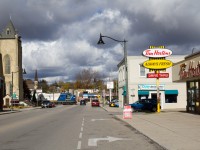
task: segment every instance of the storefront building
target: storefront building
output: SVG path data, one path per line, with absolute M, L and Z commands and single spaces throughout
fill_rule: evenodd
M 148 58 L 143 56 L 129 56 L 127 57 L 128 69 L 128 90 L 129 104 L 138 101 L 139 99 L 146 98 L 157 98 L 157 93 L 156 78 L 147 78 L 147 74 L 153 72 L 149 72 L 149 69 L 148 69 L 143 66 L 143 62 L 144 62 L 149 59 Z M 187 108 L 186 107 L 186 88 L 185 83 L 176 83 L 172 82 L 172 67 L 168 68 L 167 68 L 165 72 L 160 71 L 162 72 L 160 73 L 167 73 L 169 76 L 166 78 L 160 78 L 159 81 L 159 92 L 161 100 L 161 109 Z M 125 70 L 124 63 L 123 61 L 118 64 L 118 88 L 119 106 L 121 107 L 123 106 L 123 102 L 124 96 L 123 96 L 125 84 Z M 175 55 L 173 56 L 169 56 L 168 59 L 174 63 L 184 60 L 185 55 Z
M 196 113 L 200 114 L 200 94 L 199 96 L 200 90 L 200 51 L 195 53 L 194 53 L 185 57 L 184 60 L 177 63 L 172 67 L 173 75 L 173 81 L 179 83 L 185 83 L 186 89 L 187 98 L 186 101 L 187 103 L 186 108 L 187 112 Z

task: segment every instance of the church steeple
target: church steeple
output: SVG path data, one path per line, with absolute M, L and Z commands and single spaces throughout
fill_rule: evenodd
M 38 86 L 38 78 L 37 71 L 36 69 L 35 74 L 34 85 L 34 89 L 37 90 Z
M 14 39 L 17 33 L 13 24 L 11 20 L 10 20 L 5 28 L 4 28 L 2 33 L 1 34 L 0 38 L 3 39 Z
M 38 77 L 37 70 L 35 70 L 35 76 L 34 81 L 38 81 Z

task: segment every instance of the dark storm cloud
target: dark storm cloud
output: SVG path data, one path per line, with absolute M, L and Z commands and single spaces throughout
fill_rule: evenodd
M 103 73 L 107 76 L 111 74 L 116 78 L 117 65 L 123 58 L 123 43 L 118 43 L 107 38 L 103 38 L 105 45 L 96 45 L 99 38 L 99 34 L 110 36 L 118 40 L 127 40 L 127 47 L 128 55 L 141 55 L 143 50 L 147 48 L 151 45 L 164 45 L 173 51 L 173 54 L 190 54 L 192 50 L 198 51 L 200 46 L 199 42 L 200 34 L 199 26 L 200 22 L 200 11 L 199 7 L 200 3 L 198 0 L 171 0 L 167 1 L 159 0 L 117 0 L 113 1 L 107 0 L 104 1 L 96 0 L 11 0 L 1 0 L 0 5 L 0 25 L 1 31 L 5 26 L 11 17 L 11 19 L 22 37 L 23 49 L 23 67 L 32 72 L 36 69 L 40 70 L 40 76 L 49 80 L 74 80 L 77 73 L 83 69 L 91 68 Z M 30 73 L 32 77 L 34 73 Z

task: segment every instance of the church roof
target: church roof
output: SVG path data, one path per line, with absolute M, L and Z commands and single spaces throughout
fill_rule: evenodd
M 15 38 L 15 36 L 17 33 L 13 24 L 11 20 L 10 20 L 7 25 L 3 30 L 3 31 L 0 36 L 0 39 L 11 39 Z

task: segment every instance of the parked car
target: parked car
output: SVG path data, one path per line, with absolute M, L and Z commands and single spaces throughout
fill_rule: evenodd
M 80 105 L 86 105 L 86 100 L 81 100 L 80 103 Z
M 51 102 L 52 107 L 56 107 L 55 103 Z
M 145 100 L 144 104 L 144 108 L 147 110 L 149 110 L 155 112 L 157 111 L 157 99 L 145 99 L 144 102 Z M 160 106 L 160 108 L 161 108 L 161 107 Z
M 146 111 L 145 110 L 156 112 L 157 110 L 157 99 L 141 99 L 141 100 L 134 102 L 136 103 L 128 104 L 131 105 L 131 106 L 134 111 L 142 110 Z
M 99 107 L 100 105 L 100 103 L 98 99 L 94 99 L 91 101 L 91 105 L 92 107 L 95 106 Z
M 117 101 L 114 103 L 115 107 L 119 107 L 119 101 Z
M 111 102 L 109 104 L 110 107 L 119 107 L 119 101 L 116 99 L 115 99 L 111 100 Z
M 53 107 L 51 102 L 47 100 L 43 101 L 42 102 L 41 107 L 44 108 L 52 108 Z
M 141 102 L 137 101 L 136 102 L 129 104 L 133 110 L 134 111 L 138 111 L 142 110 L 144 106 Z

